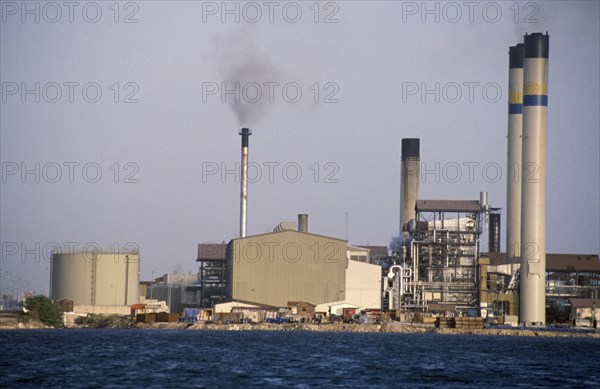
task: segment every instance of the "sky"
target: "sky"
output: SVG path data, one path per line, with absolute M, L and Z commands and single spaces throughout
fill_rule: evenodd
M 58 246 L 80 250 L 98 247 L 108 251 L 140 249 L 143 281 L 177 269 L 195 273 L 198 242 L 227 242 L 239 234 L 239 195 L 240 127 L 251 127 L 248 211 L 248 235 L 270 232 L 281 221 L 295 221 L 298 213 L 309 213 L 309 232 L 346 239 L 352 244 L 387 245 L 398 234 L 401 138 L 421 138 L 421 199 L 479 199 L 479 191 L 489 191 L 489 205 L 502 208 L 502 248 L 505 244 L 508 48 L 522 41 L 524 33 L 549 32 L 550 40 L 547 158 L 547 252 L 597 254 L 600 250 L 600 3 L 596 1 L 462 2 L 341 1 L 325 2 L 209 2 L 193 1 L 73 2 L 1 2 L 0 29 L 0 148 L 3 174 L 0 190 L 1 288 L 48 292 L 51 249 Z

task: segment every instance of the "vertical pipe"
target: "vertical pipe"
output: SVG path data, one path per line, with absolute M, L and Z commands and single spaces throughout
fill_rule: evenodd
M 239 132 L 242 138 L 241 149 L 241 178 L 240 215 L 240 238 L 246 237 L 247 213 L 247 198 L 248 184 L 247 180 L 248 166 L 248 151 L 249 137 L 253 132 L 247 128 L 242 128 Z
M 403 226 L 410 220 L 416 218 L 415 211 L 416 201 L 418 197 L 419 185 L 420 144 L 420 139 L 416 138 L 404 138 L 402 141 L 401 168 L 401 188 L 400 211 L 400 235 L 403 236 Z
M 521 322 L 530 323 L 545 323 L 545 285 L 546 273 L 545 218 L 546 196 L 545 190 L 546 182 L 546 153 L 547 109 L 548 97 L 547 93 L 549 38 L 548 34 L 535 33 L 524 37 L 524 85 L 523 108 L 523 150 L 521 224 L 521 253 L 520 292 Z
M 508 169 L 507 180 L 507 206 L 506 210 L 507 224 L 507 242 L 506 251 L 511 268 L 511 275 L 514 271 L 513 265 L 520 262 L 521 208 L 521 183 L 522 149 L 523 71 L 523 44 L 519 44 L 509 48 L 509 90 L 508 113 L 508 130 L 507 165 Z
M 488 207 L 488 192 L 483 191 L 481 192 L 480 193 L 480 205 L 482 210 L 487 211 Z
M 301 232 L 308 232 L 308 214 L 298 214 L 298 231 Z
M 48 292 L 48 297 L 52 299 L 56 299 L 54 297 L 55 294 L 53 290 L 53 276 L 54 268 L 55 254 L 54 250 L 51 254 L 50 271 L 50 275 L 49 273 L 50 278 Z
M 125 255 L 126 266 L 125 277 L 124 292 L 125 290 L 124 297 L 124 304 L 125 306 L 129 305 L 128 302 L 128 298 L 129 288 L 128 290 L 129 284 L 129 271 L 130 259 L 129 255 Z

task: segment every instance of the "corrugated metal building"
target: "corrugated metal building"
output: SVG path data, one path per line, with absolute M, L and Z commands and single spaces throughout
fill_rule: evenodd
M 317 304 L 344 300 L 346 291 L 346 244 L 344 240 L 291 230 L 233 239 L 227 246 L 227 260 L 228 294 L 231 299 L 281 307 L 285 307 L 289 301 L 304 301 Z

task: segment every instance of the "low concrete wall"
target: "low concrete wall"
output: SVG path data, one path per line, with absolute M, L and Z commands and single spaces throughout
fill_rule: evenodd
M 131 311 L 130 306 L 116 305 L 74 305 L 73 310 L 74 313 L 90 313 L 108 315 L 116 314 L 117 315 L 130 315 Z

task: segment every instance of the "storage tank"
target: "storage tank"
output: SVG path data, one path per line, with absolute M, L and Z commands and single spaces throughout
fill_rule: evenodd
M 117 253 L 109 251 L 53 253 L 52 257 L 51 284 L 51 295 L 53 300 L 70 299 L 76 305 L 130 305 L 139 303 L 139 280 L 140 258 L 139 253 Z

